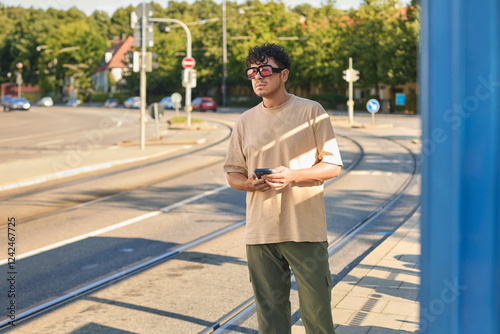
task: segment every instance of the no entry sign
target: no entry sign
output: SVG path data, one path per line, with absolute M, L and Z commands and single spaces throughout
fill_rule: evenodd
M 196 63 L 194 58 L 192 57 L 184 57 L 182 61 L 182 67 L 186 69 L 194 68 Z

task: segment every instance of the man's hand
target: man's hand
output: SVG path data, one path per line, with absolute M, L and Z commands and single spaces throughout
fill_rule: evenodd
M 248 178 L 246 183 L 248 188 L 251 189 L 247 191 L 261 191 L 263 192 L 271 189 L 271 186 L 267 184 L 265 180 L 261 178 L 262 179 L 258 179 L 256 175 L 252 174 L 250 178 Z
M 289 168 L 283 166 L 279 166 L 281 167 L 274 168 L 272 174 L 267 174 L 262 177 L 268 185 L 272 187 L 275 190 L 280 190 L 284 188 L 289 184 L 294 182 L 296 177 L 295 171 L 289 169 Z
M 262 177 L 266 182 L 269 185 L 275 190 L 281 190 L 291 183 L 298 183 L 323 182 L 331 178 L 338 176 L 341 170 L 341 166 L 320 162 L 309 168 L 292 170 L 286 167 L 282 166 L 273 169 L 273 174 L 267 174 Z
M 257 191 L 262 191 L 262 192 L 270 190 L 271 186 L 267 184 L 264 179 L 258 179 L 254 173 L 248 178 L 241 173 L 233 172 L 231 173 L 227 173 L 227 178 L 229 185 L 235 189 L 242 191 L 252 192 Z

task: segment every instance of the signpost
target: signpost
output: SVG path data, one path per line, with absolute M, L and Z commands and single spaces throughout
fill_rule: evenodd
M 368 111 L 371 113 L 372 117 L 372 126 L 375 122 L 375 113 L 377 113 L 380 109 L 380 104 L 378 100 L 374 99 L 370 99 L 367 103 L 366 105 L 367 111 Z
M 171 100 L 176 111 L 176 116 L 180 115 L 179 114 L 179 110 L 181 103 L 182 99 L 182 95 L 176 92 L 174 92 L 171 96 Z
M 347 103 L 348 109 L 349 124 L 352 125 L 353 123 L 353 113 L 354 108 L 353 93 L 353 82 L 356 82 L 359 78 L 359 71 L 353 69 L 352 66 L 352 59 L 350 56 L 349 61 L 349 67 L 348 69 L 343 71 L 343 79 L 347 81 L 349 84 L 349 99 Z
M 194 58 L 192 57 L 184 57 L 182 61 L 182 67 L 185 69 L 190 69 L 195 67 L 196 62 Z

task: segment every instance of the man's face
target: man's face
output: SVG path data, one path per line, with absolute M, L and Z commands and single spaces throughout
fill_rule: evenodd
M 266 97 L 270 98 L 282 89 L 284 89 L 284 83 L 286 82 L 288 75 L 288 71 L 286 69 L 279 73 L 274 73 L 270 76 L 262 77 L 260 73 L 257 73 L 256 77 L 252 79 L 252 84 L 255 94 L 260 97 Z M 261 65 L 270 65 L 273 67 L 277 68 L 278 66 L 273 58 L 268 58 L 267 62 L 262 64 L 260 63 L 256 64 L 252 64 L 251 67 L 257 67 Z

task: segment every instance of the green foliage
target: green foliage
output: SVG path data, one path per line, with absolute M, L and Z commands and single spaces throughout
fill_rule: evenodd
M 340 104 L 346 105 L 348 99 L 347 97 L 336 94 L 330 93 L 326 93 L 322 94 L 312 95 L 311 98 L 312 99 L 320 103 L 326 109 L 338 109 L 339 105 L 342 105 Z
M 111 94 L 106 92 L 93 92 L 89 97 L 88 101 L 94 102 L 98 102 L 103 103 L 110 98 L 117 99 L 119 102 L 121 104 L 130 97 L 128 92 L 116 92 Z
M 185 124 L 186 122 L 186 117 L 184 116 L 175 116 L 171 118 L 170 121 L 171 124 L 181 124 L 181 123 Z M 191 123 L 202 123 L 202 121 L 198 119 L 194 118 L 192 118 L 191 121 Z
M 333 0 L 324 1 L 320 8 L 305 4 L 291 7 L 284 1 L 271 1 L 247 0 L 244 4 L 227 0 L 227 82 L 229 102 L 242 105 L 255 102 L 237 96 L 253 96 L 248 80 L 243 76 L 248 48 L 268 42 L 280 44 L 287 48 L 293 67 L 286 87 L 295 94 L 318 99 L 328 108 L 344 102 L 346 83 L 342 78 L 342 70 L 348 67 L 348 58 L 353 57 L 355 68 L 361 72 L 357 86 L 369 89 L 383 84 L 393 87 L 416 80 L 419 13 L 418 1 L 414 0 L 408 8 L 398 8 L 399 0 L 365 0 L 358 10 L 343 11 L 337 8 Z M 134 34 L 129 25 L 129 17 L 135 6 L 118 8 L 110 17 L 105 11 L 95 11 L 89 17 L 74 7 L 66 11 L 51 9 L 45 10 L 0 5 L 0 82 L 10 81 L 6 73 L 15 71 L 15 64 L 21 61 L 25 66 L 22 73 L 25 83 L 39 83 L 43 93 L 55 92 L 55 98 L 60 93 L 65 82 L 70 76 L 74 77 L 75 85 L 86 99 L 90 98 L 93 91 L 92 75 L 101 61 L 105 51 L 115 36 L 121 37 Z M 188 24 L 192 35 L 192 52 L 196 61 L 197 87 L 193 89 L 193 96 L 213 96 L 220 102 L 222 79 L 223 42 L 222 5 L 214 0 L 198 0 L 190 4 L 185 1 L 168 1 L 168 9 L 153 1 L 154 17 L 178 19 Z M 184 92 L 180 84 L 182 58 L 186 56 L 186 34 L 182 28 L 174 24 L 163 24 L 171 29 L 168 33 L 155 29 L 155 45 L 150 51 L 158 54 L 158 68 L 147 75 L 147 87 L 148 101 L 153 101 L 176 92 Z M 139 74 L 131 73 L 125 79 L 128 96 L 139 95 Z M 78 50 L 60 52 L 74 46 L 79 46 Z

